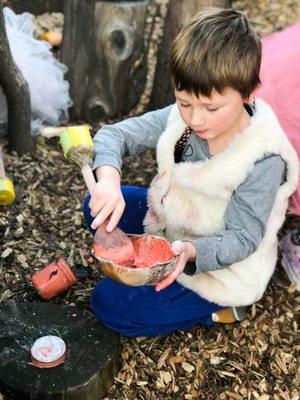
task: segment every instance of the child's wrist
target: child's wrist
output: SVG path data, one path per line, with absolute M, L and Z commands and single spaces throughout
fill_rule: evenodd
M 188 257 L 188 261 L 195 261 L 196 257 L 196 249 L 194 245 L 190 242 L 188 241 L 184 241 L 186 248 L 187 255 Z

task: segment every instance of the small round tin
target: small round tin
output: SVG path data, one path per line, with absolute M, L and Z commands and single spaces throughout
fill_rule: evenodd
M 31 348 L 31 354 L 32 362 L 36 367 L 41 368 L 51 368 L 60 365 L 64 360 L 66 356 L 66 345 L 64 341 L 60 337 L 54 336 L 48 335 L 50 336 L 44 336 L 36 340 Z

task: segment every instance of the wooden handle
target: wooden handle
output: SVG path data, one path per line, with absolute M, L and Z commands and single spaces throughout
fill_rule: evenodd
M 92 170 L 88 165 L 84 165 L 81 170 L 83 177 L 89 192 L 91 194 L 96 184 L 96 181 Z

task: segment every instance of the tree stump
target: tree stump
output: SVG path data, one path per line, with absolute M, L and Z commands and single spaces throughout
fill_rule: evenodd
M 169 72 L 169 67 L 170 45 L 183 25 L 190 19 L 202 10 L 208 7 L 216 7 L 227 8 L 231 6 L 231 0 L 170 0 L 165 23 L 163 38 L 159 48 L 157 65 L 149 108 L 154 109 L 161 108 L 171 104 L 175 101 L 174 91 Z
M 67 77 L 70 83 L 71 97 L 74 103 L 71 113 L 73 118 L 82 118 L 91 122 L 127 112 L 137 103 L 145 85 L 146 76 L 145 53 L 143 34 L 147 8 L 150 0 L 128 1 L 119 2 L 113 1 L 75 0 L 65 0 L 65 15 L 64 36 L 62 50 L 62 61 L 68 66 L 69 70 Z
M 0 305 L 0 392 L 7 396 L 9 400 L 98 400 L 106 394 L 112 384 L 120 366 L 120 359 L 118 338 L 115 333 L 103 327 L 88 311 L 73 307 L 61 306 L 50 303 L 17 303 L 10 301 Z M 58 336 L 66 343 L 67 353 L 65 361 L 58 366 L 51 368 L 38 368 L 31 364 L 30 351 L 33 344 L 38 338 L 49 335 Z
M 66 77 L 70 84 L 70 96 L 73 101 L 73 106 L 70 111 L 71 118 L 81 118 L 83 106 L 89 79 L 89 75 L 88 71 L 90 63 L 93 63 L 92 54 L 92 48 L 94 43 L 93 30 L 93 26 L 95 7 L 95 0 L 65 0 L 64 5 L 64 27 L 62 49 L 62 62 L 68 66 L 68 70 Z
M 0 78 L 0 85 L 2 88 L 7 100 L 8 114 L 8 133 L 9 149 L 14 150 L 20 155 L 34 150 L 34 139 L 31 133 L 31 110 L 29 89 L 28 85 L 14 61 L 10 50 L 6 32 L 3 11 L 3 2 L 0 0 Z

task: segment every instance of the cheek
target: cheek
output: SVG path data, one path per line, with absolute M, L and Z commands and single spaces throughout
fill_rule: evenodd
M 212 129 L 216 131 L 222 130 L 224 127 L 224 117 L 223 113 L 221 114 L 218 113 L 218 115 L 213 116 L 210 118 L 210 122 L 209 125 L 210 129 Z
M 228 129 L 234 123 L 234 119 L 231 112 L 226 110 L 223 111 L 218 113 L 211 119 L 211 128 L 217 131 L 222 131 Z
M 188 111 L 184 109 L 179 107 L 179 112 L 182 119 L 185 123 L 185 124 L 189 125 L 189 120 Z

